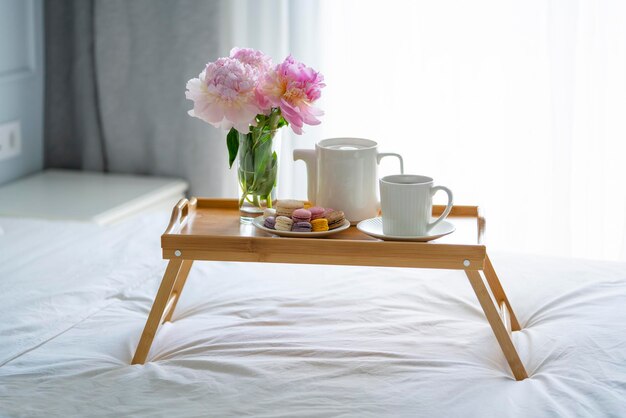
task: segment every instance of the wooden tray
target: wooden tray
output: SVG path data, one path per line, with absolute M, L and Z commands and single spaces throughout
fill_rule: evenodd
M 483 245 L 485 221 L 479 208 L 474 206 L 454 206 L 449 217 L 457 229 L 454 233 L 431 242 L 398 242 L 377 240 L 351 227 L 327 238 L 312 239 L 279 237 L 240 223 L 238 203 L 235 199 L 183 199 L 174 207 L 169 225 L 161 238 L 163 257 L 169 261 L 131 364 L 144 364 L 160 324 L 171 320 L 193 263 L 200 260 L 374 266 L 453 269 L 464 270 L 515 378 L 521 381 L 528 376 L 511 338 L 511 333 L 521 328 Z M 437 216 L 443 211 L 444 206 L 434 206 L 432 215 Z
M 485 221 L 479 208 L 475 206 L 454 206 L 448 218 L 458 228 L 454 233 L 427 243 L 382 241 L 364 234 L 353 226 L 344 231 L 322 239 L 292 238 L 278 237 L 260 230 L 251 225 L 240 224 L 238 202 L 233 199 L 182 199 L 174 208 L 170 222 L 161 239 L 164 259 L 177 259 L 291 263 L 435 268 L 456 269 L 482 269 L 486 252 L 483 243 Z M 438 216 L 446 207 L 437 205 L 433 207 L 433 216 Z

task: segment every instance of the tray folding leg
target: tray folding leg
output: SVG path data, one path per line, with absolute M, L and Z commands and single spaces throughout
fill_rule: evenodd
M 522 329 L 519 323 L 508 299 L 503 289 L 493 266 L 488 255 L 486 255 L 484 268 L 483 272 L 499 308 L 504 303 L 507 307 L 510 315 L 511 331 L 518 331 Z
M 180 268 L 175 284 L 171 293 L 176 295 L 172 302 L 171 308 L 168 311 L 167 309 L 162 322 L 163 323 L 170 321 L 175 310 L 188 276 L 194 260 L 184 260 Z
M 492 266 L 486 257 L 484 273 L 490 288 L 494 294 L 496 301 L 493 300 L 479 270 L 464 270 L 483 310 L 516 380 L 521 380 L 526 379 L 528 375 L 511 338 L 511 334 L 512 330 L 520 329 L 519 324 Z
M 144 364 L 149 353 L 153 341 L 159 326 L 164 322 L 170 320 L 183 288 L 193 262 L 192 260 L 171 259 L 169 262 L 149 315 L 133 358 L 131 364 Z

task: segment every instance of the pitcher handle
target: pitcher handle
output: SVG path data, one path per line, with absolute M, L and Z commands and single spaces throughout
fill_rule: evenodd
M 442 190 L 447 194 L 448 198 L 448 203 L 446 208 L 440 216 L 440 217 L 433 222 L 429 223 L 427 227 L 428 231 L 432 230 L 435 226 L 445 219 L 449 214 L 452 208 L 453 204 L 453 195 L 450 189 L 444 186 L 434 186 L 431 190 L 431 199 L 437 191 Z
M 379 165 L 382 159 L 382 158 L 390 156 L 399 158 L 398 159 L 400 164 L 400 174 L 404 174 L 404 172 L 403 159 L 401 155 L 396 153 L 378 153 L 377 156 L 377 162 Z
M 293 161 L 302 160 L 306 163 L 307 177 L 307 199 L 311 202 L 317 202 L 317 163 L 316 150 L 312 149 L 295 149 L 293 152 Z

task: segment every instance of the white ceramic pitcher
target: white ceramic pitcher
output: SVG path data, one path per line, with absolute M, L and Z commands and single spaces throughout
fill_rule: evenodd
M 403 159 L 399 154 L 391 153 L 379 153 L 377 149 L 377 143 L 371 140 L 358 138 L 331 138 L 318 142 L 314 150 L 297 149 L 293 151 L 294 161 L 302 160 L 306 163 L 308 183 L 308 200 L 319 206 L 342 210 L 348 220 L 352 223 L 377 216 L 380 206 L 377 193 L 378 187 L 378 165 L 382 158 L 389 156 L 398 157 L 400 164 L 400 171 L 403 175 Z

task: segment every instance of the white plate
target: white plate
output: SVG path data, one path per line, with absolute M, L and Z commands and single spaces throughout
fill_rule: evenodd
M 285 237 L 308 238 L 319 238 L 328 236 L 342 231 L 350 227 L 350 222 L 347 220 L 345 220 L 343 225 L 339 227 L 332 230 L 316 232 L 304 232 L 284 231 L 280 231 L 268 228 L 263 226 L 264 220 L 265 219 L 261 216 L 254 218 L 252 223 L 256 228 L 269 233 L 280 236 Z
M 366 234 L 383 240 L 398 241 L 408 241 L 427 242 L 447 235 L 455 231 L 455 226 L 451 223 L 445 220 L 441 222 L 436 226 L 425 236 L 390 236 L 383 233 L 382 217 L 377 217 L 361 221 L 357 225 L 357 229 Z

